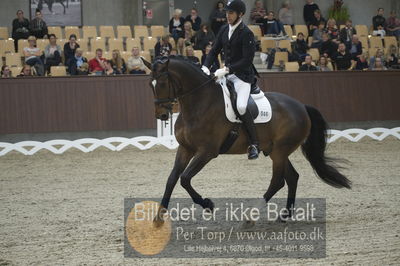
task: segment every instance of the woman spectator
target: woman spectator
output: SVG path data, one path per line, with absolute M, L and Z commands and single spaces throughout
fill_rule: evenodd
M 321 13 L 322 12 L 318 9 L 314 11 L 314 16 L 308 28 L 310 34 L 308 35 L 312 36 L 315 30 L 318 29 L 319 29 L 321 23 L 323 23 L 325 29 L 326 24 L 326 20 L 322 17 Z
M 357 59 L 357 64 L 356 62 L 355 70 L 367 70 L 369 69 L 369 65 L 368 63 L 366 54 L 361 54 Z
M 195 40 L 194 49 L 204 51 L 205 47 L 209 44 L 210 44 L 215 40 L 215 36 L 214 34 L 209 28 L 207 24 L 203 24 L 201 27 L 200 31 L 197 32 L 195 36 Z
M 178 39 L 177 48 L 181 55 L 183 55 L 184 49 L 184 47 L 191 46 L 192 46 L 195 40 L 195 33 L 192 28 L 192 24 L 188 21 L 187 20 L 184 24 L 184 30 L 183 37 Z
M 307 54 L 307 50 L 309 49 L 307 42 L 305 41 L 304 34 L 300 32 L 299 31 L 294 47 L 294 54 L 297 59 L 299 62 L 303 62 Z
M 253 24 L 259 24 L 263 23 L 263 20 L 266 15 L 266 11 L 263 7 L 263 4 L 261 0 L 257 0 L 256 2 L 255 0 L 255 5 L 250 14 L 250 23 Z
M 267 35 L 279 35 L 282 33 L 284 33 L 284 28 L 282 24 L 278 21 L 275 18 L 274 13 L 273 11 L 269 11 L 267 16 L 264 18 L 263 22 L 264 34 Z
M 30 77 L 35 76 L 34 72 L 30 65 L 25 64 L 22 69 L 19 75 L 16 76 L 18 77 Z
M 112 75 L 116 75 L 117 74 L 115 69 L 113 68 L 110 60 L 105 60 L 104 63 L 104 75 L 108 76 Z
M 11 78 L 12 76 L 11 70 L 10 69 L 8 65 L 3 65 L 1 68 L 1 78 Z
M 216 36 L 223 25 L 226 24 L 226 18 L 225 5 L 224 1 L 218 1 L 216 9 L 213 11 L 210 17 L 211 23 L 211 27 L 215 35 Z
M 61 48 L 57 43 L 57 39 L 55 35 L 50 33 L 49 38 L 49 43 L 46 47 L 44 52 L 45 62 L 45 68 L 47 73 L 49 74 L 50 72 L 51 66 L 59 66 L 61 63 L 62 58 L 61 57 L 62 52 Z
M 372 70 L 387 70 L 387 68 L 385 67 L 381 58 L 376 58 L 374 63 L 374 67 L 373 65 Z
M 396 16 L 396 11 L 392 10 L 394 11 L 391 11 L 390 16 L 388 19 L 387 24 L 387 34 L 390 36 L 394 36 L 398 39 L 396 40 L 400 40 L 400 18 L 399 20 Z
M 139 54 L 140 54 L 139 48 L 137 47 L 133 47 L 132 52 L 132 56 L 128 59 L 127 64 L 128 73 L 131 74 L 145 74 L 145 66 Z
M 387 59 L 387 67 L 390 69 L 400 69 L 400 59 L 397 47 L 395 45 L 391 45 L 388 50 L 388 53 L 386 57 Z
M 335 53 L 337 49 L 337 45 L 331 40 L 330 40 L 329 36 L 326 32 L 322 34 L 322 42 L 320 48 L 320 54 L 323 55 L 328 58 L 332 58 L 333 54 Z
M 32 35 L 39 39 L 46 38 L 47 38 L 48 33 L 48 29 L 45 21 L 43 20 L 41 11 L 38 8 L 35 13 L 35 17 L 30 23 L 30 27 L 31 35 Z
M 74 59 L 76 50 L 80 47 L 78 43 L 76 41 L 77 38 L 75 34 L 71 34 L 69 37 L 69 41 L 64 45 L 64 54 L 65 64 L 67 67 L 68 72 L 71 74 L 71 70 L 70 65 L 73 64 Z
M 204 65 L 207 55 L 208 55 L 212 48 L 212 45 L 210 44 L 208 45 L 207 45 L 204 51 L 204 53 L 201 59 L 201 64 Z M 220 66 L 219 60 L 214 60 L 213 66 L 212 64 L 210 68 L 209 68 L 211 73 L 214 73 L 218 68 L 219 70 Z
M 198 12 L 196 8 L 192 8 L 191 10 L 191 14 L 188 15 L 185 19 L 185 20 L 190 22 L 192 25 L 193 30 L 196 31 L 200 30 L 200 28 L 202 20 L 198 15 Z
M 113 50 L 112 53 L 112 58 L 110 62 L 112 67 L 117 75 L 126 73 L 126 67 L 125 60 L 122 58 L 119 50 Z
M 371 56 L 370 61 L 370 69 L 372 69 L 374 67 L 376 59 L 379 58 L 381 59 L 382 64 L 384 64 L 386 62 L 384 53 L 382 49 L 377 49 L 375 55 L 373 56 Z
M 172 49 L 172 45 L 169 41 L 170 38 L 169 35 L 164 35 L 159 42 L 157 42 L 154 49 L 155 51 L 155 58 L 159 57 L 168 56 L 169 56 Z
M 324 34 L 325 30 L 325 22 L 323 21 L 321 21 L 318 28 L 319 29 L 315 29 L 312 36 L 313 37 L 312 46 L 310 47 L 315 48 L 320 48 L 323 41 L 322 35 Z
M 293 15 L 291 6 L 289 2 L 287 1 L 285 1 L 282 5 L 282 6 L 278 13 L 278 17 L 280 22 L 284 25 L 288 25 L 292 26 L 294 25 L 293 20 Z
M 332 18 L 327 21 L 327 25 L 326 32 L 327 32 L 329 36 L 332 41 L 338 44 L 340 43 L 339 38 L 339 33 L 338 29 L 336 25 L 336 20 Z
M 22 10 L 18 10 L 17 13 L 17 18 L 13 20 L 12 25 L 12 37 L 14 40 L 15 52 L 18 52 L 18 40 L 23 39 L 27 39 L 30 35 L 29 25 L 30 26 L 29 20 L 24 17 L 24 13 Z
M 317 71 L 332 71 L 332 69 L 328 67 L 328 59 L 324 56 L 320 56 L 317 67 Z
M 200 66 L 200 61 L 194 54 L 194 52 L 193 47 L 189 46 L 187 47 L 186 48 L 186 55 L 187 59 L 196 64 Z
M 386 31 L 385 31 L 383 26 L 379 25 L 377 26 L 377 30 L 374 30 L 372 33 L 373 36 L 378 36 L 382 38 L 380 39 L 384 39 L 384 36 L 386 36 Z
M 175 9 L 175 11 L 174 15 L 171 19 L 169 23 L 169 31 L 175 42 L 177 42 L 179 38 L 183 38 L 183 28 L 185 21 L 185 19 L 181 16 L 182 14 L 182 10 L 180 9 Z
M 88 75 L 88 60 L 84 57 L 83 56 L 83 49 L 82 51 L 79 47 L 78 49 L 76 49 L 74 58 L 70 61 L 71 63 L 69 67 L 71 76 L 72 75 Z
M 28 38 L 28 42 L 29 46 L 24 48 L 24 49 L 23 53 L 25 58 L 25 62 L 27 65 L 34 66 L 38 75 L 43 77 L 44 73 L 44 65 L 42 59 L 41 60 L 42 53 L 39 48 L 36 47 L 36 39 L 33 35 Z

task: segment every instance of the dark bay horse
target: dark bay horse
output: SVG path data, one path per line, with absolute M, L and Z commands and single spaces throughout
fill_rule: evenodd
M 220 85 L 216 84 L 211 78 L 203 73 L 199 67 L 184 59 L 176 57 L 158 59 L 153 65 L 144 60 L 147 67 L 152 70 L 150 85 L 154 91 L 156 119 L 167 120 L 172 108 L 172 104 L 176 99 L 179 103 L 180 112 L 175 125 L 175 135 L 179 144 L 173 169 L 169 176 L 161 204 L 161 208 L 167 209 L 172 192 L 179 178 L 181 184 L 189 194 L 195 203 L 211 210 L 215 207 L 210 199 L 202 197 L 191 185 L 191 180 L 206 164 L 219 155 L 220 148 L 228 135 L 234 124 L 228 121 L 225 115 L 223 94 Z M 284 94 L 269 92 L 265 94 L 270 102 L 272 109 L 272 119 L 268 123 L 255 125 L 260 143 L 260 150 L 273 161 L 273 172 L 271 182 L 263 197 L 267 203 L 284 185 L 285 181 L 288 186 L 287 208 L 289 212 L 294 205 L 299 175 L 292 165 L 288 156 L 301 146 L 303 153 L 319 177 L 328 184 L 337 188 L 351 188 L 351 182 L 335 168 L 329 164 L 329 159 L 325 156 L 327 123 L 317 109 L 303 104 Z M 244 129 L 240 128 L 238 138 L 226 154 L 246 154 L 248 145 L 247 138 Z

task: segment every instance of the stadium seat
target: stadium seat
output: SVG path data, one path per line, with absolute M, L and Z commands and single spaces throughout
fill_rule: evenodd
M 1 39 L 3 40 L 7 40 L 9 38 L 9 34 L 8 29 L 7 27 L 0 27 L 0 41 Z
M 87 39 L 92 38 L 96 38 L 98 37 L 97 32 L 97 28 L 94 26 L 83 26 L 82 28 L 83 34 L 83 38 Z
M 140 39 L 128 38 L 126 41 L 126 50 L 127 52 L 131 52 L 133 47 L 139 47 L 140 50 L 142 50 L 141 48 Z
M 279 66 L 281 61 L 285 63 L 286 62 L 288 62 L 288 52 L 276 52 L 275 55 L 274 65 L 277 66 Z
M 91 51 L 95 52 L 98 49 L 103 49 L 101 50 L 106 51 L 105 39 L 99 37 L 94 39 L 91 42 Z
M 364 36 L 360 37 L 359 38 L 359 39 L 362 44 L 363 51 L 364 50 L 368 50 L 369 46 L 368 41 L 368 37 Z
M 14 53 L 15 51 L 14 44 L 14 40 L 10 39 L 6 39 L 8 40 L 0 40 L 0 57 L 4 57 L 6 52 L 7 53 L 11 52 Z
M 292 49 L 290 40 L 280 40 L 278 46 L 280 48 L 286 49 L 290 52 L 292 52 Z
M 339 31 L 346 27 L 346 25 L 343 25 L 343 24 L 339 26 Z
M 117 36 L 119 39 L 126 38 L 132 38 L 132 32 L 130 26 L 120 25 L 118 26 L 117 27 Z
M 194 55 L 198 58 L 200 63 L 201 63 L 201 61 L 203 54 L 202 50 L 194 50 Z
M 21 56 L 21 54 L 19 53 L 8 53 L 5 55 L 6 59 L 6 65 L 8 65 L 10 67 L 22 67 Z
M 78 40 L 79 38 L 80 40 L 81 36 L 80 32 L 79 27 L 75 26 L 66 26 L 64 30 L 65 32 L 65 38 L 68 39 L 69 39 L 70 35 L 75 34 L 77 37 Z
M 154 48 L 157 42 L 158 42 L 157 38 L 149 37 L 145 38 L 144 37 L 143 44 L 143 50 L 146 51 L 154 50 Z
M 121 52 L 121 56 L 125 61 L 126 62 L 127 62 L 129 58 L 130 58 L 132 54 L 131 52 L 123 51 Z
M 156 38 L 161 38 L 164 34 L 165 36 L 165 30 L 164 26 L 158 25 L 154 25 L 150 27 L 151 33 L 151 37 Z
M 121 39 L 117 39 L 113 38 L 115 39 L 109 39 L 109 43 L 108 41 L 109 47 L 109 51 L 118 50 L 121 52 L 123 51 L 123 40 Z
M 51 76 L 56 77 L 65 76 L 67 75 L 66 71 L 66 67 L 64 66 L 51 66 L 50 70 L 51 74 Z
M 308 50 L 308 54 L 312 56 L 312 60 L 317 62 L 319 60 L 320 56 L 319 49 L 315 48 L 312 48 Z
M 103 51 L 103 56 L 102 57 L 108 60 L 111 60 L 112 58 L 112 52 L 110 51 L 105 51 L 104 53 Z
M 62 31 L 61 27 L 57 26 L 49 26 L 48 29 L 48 33 L 50 34 L 54 34 L 57 38 L 61 39 L 63 38 Z
M 151 56 L 149 51 L 141 51 L 140 54 L 140 56 L 144 58 L 149 62 L 151 62 Z
M 361 36 L 368 37 L 369 33 L 368 35 L 368 27 L 365 25 L 357 25 L 354 27 L 356 31 L 358 36 L 361 37 Z
M 49 40 L 47 39 L 37 39 L 36 44 L 37 48 L 38 47 L 43 53 L 45 49 L 48 44 L 49 44 Z
M 15 67 L 14 65 L 14 67 L 10 67 L 11 75 L 12 77 L 16 77 L 20 74 L 22 70 L 22 66 Z
M 265 53 L 266 52 L 268 52 L 268 49 L 276 48 L 276 41 L 274 40 L 263 38 L 261 40 L 261 51 Z
M 96 54 L 95 56 L 95 52 L 89 51 L 85 51 L 83 54 L 83 55 L 88 61 L 94 58 L 95 58 Z
M 383 45 L 381 37 L 377 36 L 371 36 L 369 40 L 370 42 L 370 48 L 383 48 Z
M 86 39 L 79 39 L 76 41 L 79 45 L 81 50 L 82 49 L 84 52 L 89 50 L 88 47 L 88 40 Z M 62 47 L 63 49 L 63 46 Z
M 22 54 L 23 54 L 23 50 L 24 48 L 29 46 L 29 44 L 27 40 L 25 39 L 21 39 L 19 40 L 18 41 L 18 51 Z
M 135 26 L 134 27 L 134 35 L 136 39 L 142 37 L 149 37 L 148 30 L 147 26 L 141 25 L 137 25 Z
M 263 36 L 261 29 L 259 25 L 248 25 L 249 28 L 253 33 L 257 40 L 260 40 Z
M 297 25 L 293 26 L 295 27 L 295 31 L 296 37 L 301 31 L 305 37 L 306 39 L 308 36 L 308 29 L 306 25 Z
M 299 66 L 298 62 L 285 62 L 285 71 L 290 72 L 298 72 L 299 68 Z
M 384 44 L 385 48 L 389 48 L 392 45 L 396 46 L 394 47 L 398 47 L 398 45 L 397 40 L 395 36 L 385 36 L 384 39 Z
M 378 49 L 381 49 L 379 48 L 371 47 L 371 49 L 370 47 L 368 51 L 369 57 L 372 57 L 376 55 Z
M 293 36 L 293 30 L 291 26 L 289 25 L 284 25 L 284 29 L 288 37 L 292 38 Z
M 103 38 L 115 38 L 115 35 L 113 26 L 101 26 L 99 27 L 100 29 L 100 37 Z

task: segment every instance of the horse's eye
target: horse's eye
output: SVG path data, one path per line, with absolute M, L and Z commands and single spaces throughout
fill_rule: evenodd
M 157 82 L 158 81 L 154 80 L 151 82 L 154 88 L 156 87 Z

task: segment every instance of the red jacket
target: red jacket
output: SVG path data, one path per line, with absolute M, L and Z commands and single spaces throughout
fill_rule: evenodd
M 89 72 L 93 72 L 104 71 L 104 69 L 100 64 L 96 58 L 94 58 L 89 61 Z M 100 60 L 104 62 L 105 61 L 107 60 L 104 58 L 100 58 Z

